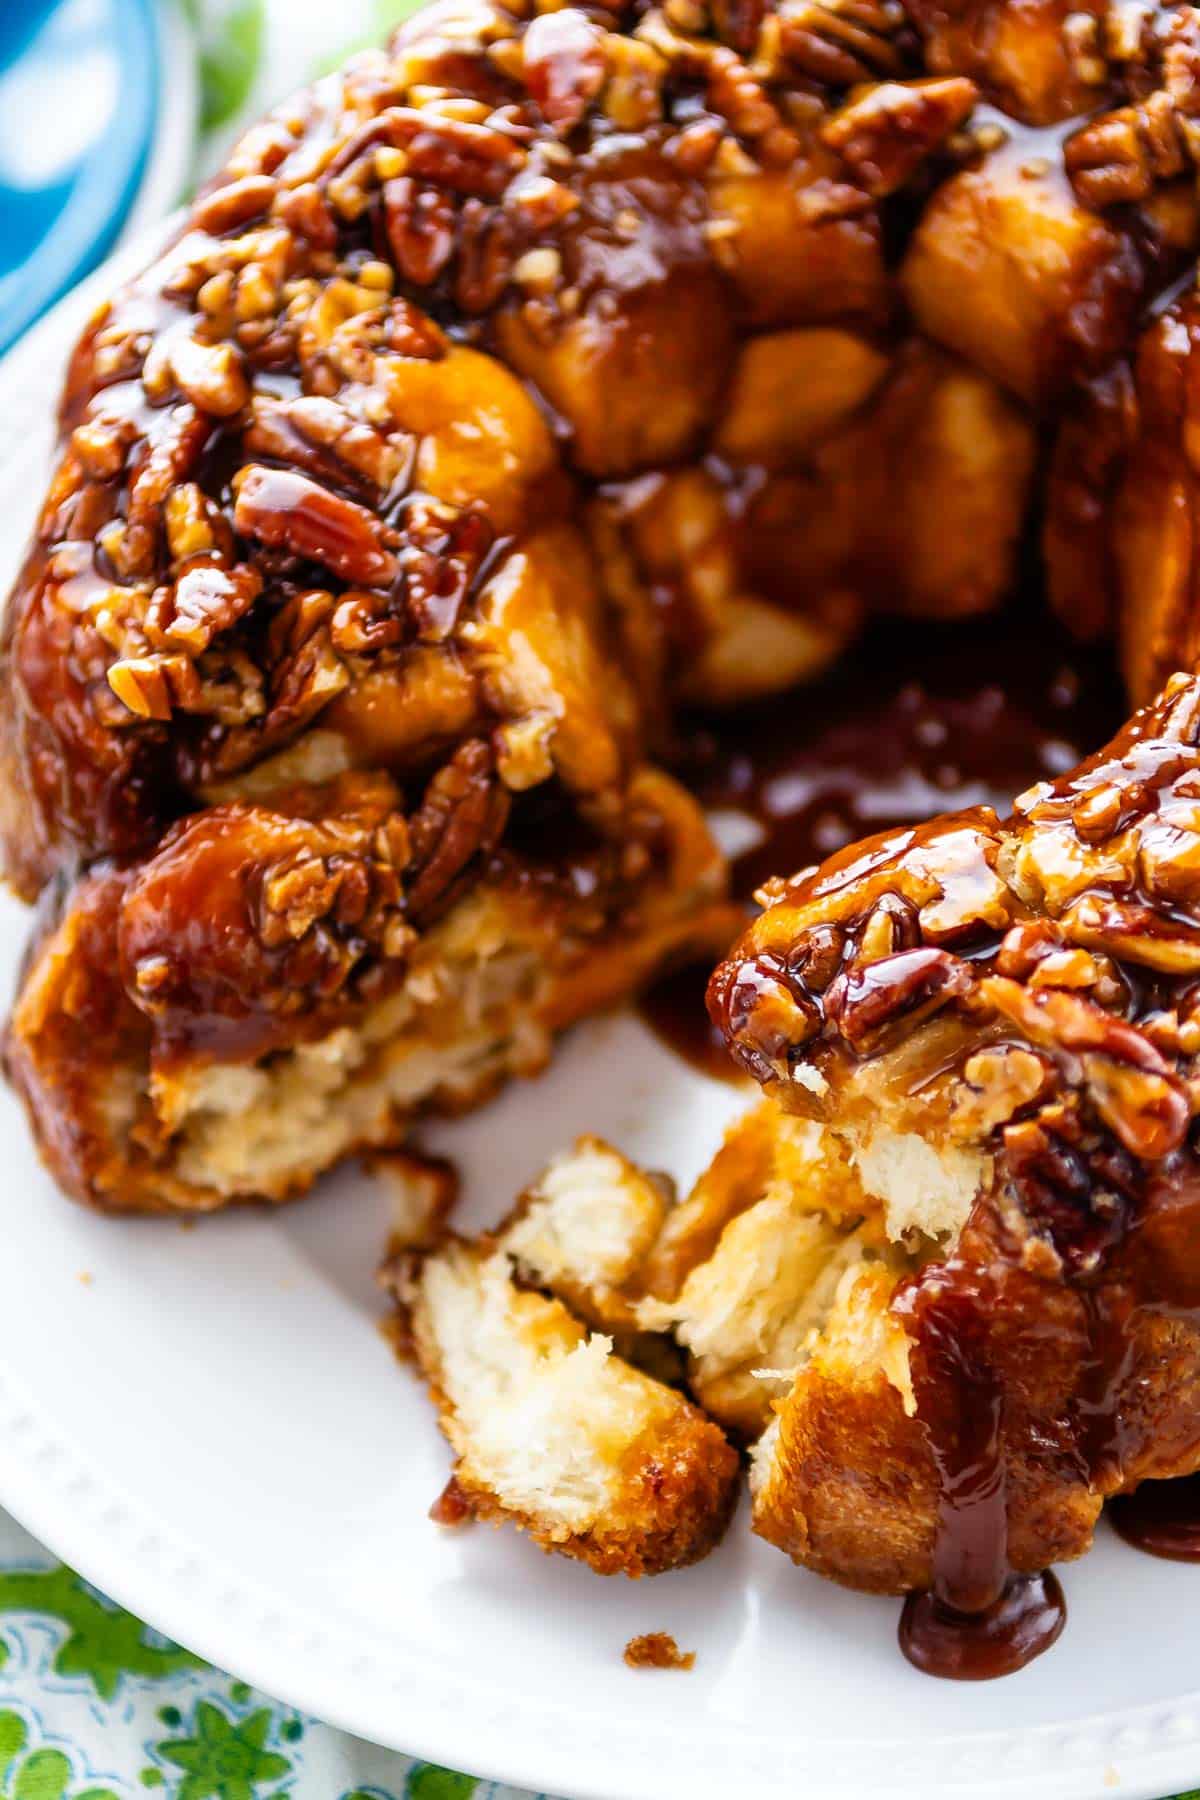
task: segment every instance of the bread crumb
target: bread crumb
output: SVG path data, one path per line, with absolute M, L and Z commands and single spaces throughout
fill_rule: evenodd
M 1117 1770 L 1114 1766 L 1110 1765 L 1105 1769 L 1103 1778 L 1105 1787 L 1110 1788 L 1114 1788 L 1120 1785 L 1120 1777 Z
M 469 1500 L 455 1477 L 451 1476 L 444 1488 L 429 1509 L 429 1518 L 440 1526 L 451 1528 L 458 1528 L 473 1521 L 474 1513 Z
M 652 1668 L 690 1670 L 695 1664 L 695 1652 L 681 1652 L 673 1636 L 664 1632 L 652 1632 L 634 1637 L 626 1644 L 623 1655 L 626 1665 L 632 1668 Z
M 77 1278 L 82 1285 L 88 1286 L 92 1285 L 94 1277 L 91 1271 L 85 1270 L 79 1272 Z
M 389 1237 L 388 1256 L 398 1256 L 409 1250 L 432 1250 L 443 1236 L 446 1221 L 458 1198 L 460 1182 L 457 1170 L 449 1160 L 424 1154 L 412 1149 L 395 1149 L 387 1151 L 377 1151 L 362 1159 L 366 1173 L 387 1183 L 392 1195 L 392 1227 Z

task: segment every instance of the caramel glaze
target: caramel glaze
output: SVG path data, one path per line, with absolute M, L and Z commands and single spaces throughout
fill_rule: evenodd
M 1004 1300 L 994 1273 L 951 1258 L 911 1285 L 896 1306 L 914 1336 L 914 1389 L 938 1474 L 939 1496 L 931 1588 L 908 1595 L 899 1622 L 899 1645 L 906 1658 L 924 1673 L 959 1680 L 991 1679 L 1017 1670 L 1055 1643 L 1065 1623 L 1066 1609 L 1061 1587 L 1053 1574 L 1016 1575 L 1008 1560 L 1007 1493 L 1003 1391 L 985 1351 L 987 1315 Z
M 922 1671 L 954 1679 L 979 1679 L 1013 1672 L 1054 1644 L 1067 1615 L 1061 1589 L 1052 1573 L 1016 1573 L 1009 1556 L 1009 1441 L 1022 1427 L 1006 1417 L 1005 1393 L 1014 1390 L 1013 1366 L 1039 1353 L 1037 1338 L 1055 1332 L 1063 1346 L 1078 1338 L 1078 1391 L 1059 1443 L 1045 1445 L 1045 1454 L 1072 1457 L 1090 1488 L 1109 1495 L 1126 1483 L 1130 1468 L 1170 1467 L 1187 1454 L 1194 1431 L 1195 1394 L 1184 1384 L 1173 1413 L 1146 1418 L 1133 1365 L 1149 1334 L 1168 1359 L 1200 1329 L 1200 1192 L 1180 1153 L 1148 1182 L 1114 1158 L 1102 1173 L 1079 1158 L 1075 1180 L 1090 1185 L 1109 1177 L 1115 1190 L 1108 1226 L 1098 1231 L 1082 1208 L 1070 1219 L 1052 1202 L 1054 1245 L 1077 1285 L 1075 1318 L 1040 1318 L 1000 1216 L 1004 1182 L 1037 1182 L 1040 1172 L 1004 1164 L 995 1191 L 981 1198 L 964 1236 L 969 1252 L 932 1264 L 911 1280 L 895 1304 L 914 1339 L 912 1363 L 918 1408 L 935 1460 L 940 1488 L 932 1589 L 907 1597 L 899 1628 L 900 1649 Z M 1200 1474 L 1178 1481 L 1148 1481 L 1114 1501 L 1110 1512 L 1117 1531 L 1133 1546 L 1176 1560 L 1200 1560 Z M 995 1320 L 1004 1319 L 1007 1342 L 998 1349 Z
M 1061 1587 L 1052 1571 L 1035 1576 L 1013 1578 L 986 1609 L 970 1616 L 955 1612 L 928 1590 L 909 1595 L 901 1615 L 900 1644 L 907 1659 L 923 1672 L 945 1678 L 964 1680 L 990 1679 L 1014 1672 L 1055 1643 L 1065 1623 L 1066 1609 Z
M 1005 1125 L 987 1141 L 991 1168 L 950 1257 L 928 1263 L 904 1282 L 890 1305 L 908 1332 L 917 1421 L 935 1480 L 930 1599 L 910 1601 L 901 1641 L 920 1666 L 949 1676 L 1017 1665 L 1053 1642 L 1059 1623 L 1039 1571 L 1087 1548 L 1101 1501 L 1157 1478 L 1195 1470 L 1200 1330 L 1200 1188 L 1193 1109 L 1183 1088 L 1193 1069 L 1194 962 L 1158 948 L 1194 930 L 1187 890 L 1169 874 L 1193 842 L 1184 810 L 1200 764 L 1200 678 L 1178 676 L 1107 745 L 1066 776 L 1019 797 L 1008 821 L 970 811 L 857 846 L 796 886 L 781 884 L 709 991 L 742 1061 L 768 1081 L 802 1053 L 833 1081 L 854 1058 L 896 1056 L 906 1025 L 943 1006 L 942 1065 L 921 1078 L 945 1080 L 948 1104 L 998 1106 Z M 1076 965 L 1096 998 L 1050 981 L 1065 940 L 1059 870 L 1071 854 L 1089 882 L 1086 903 L 1104 928 L 1092 938 L 1104 959 Z M 1188 1541 L 1183 1528 L 1138 1526 L 1156 1506 L 1150 1497 L 1121 1506 L 1132 1538 L 1151 1547 Z M 1048 894 L 1041 916 L 996 873 L 1019 854 Z M 898 923 L 885 955 L 855 958 L 874 906 Z M 1131 1071 L 1114 1105 L 1089 1055 L 1100 1048 Z M 1004 1078 L 990 1074 L 1016 1052 L 1028 1085 L 1004 1100 Z M 929 909 L 931 891 L 940 897 L 920 928 L 911 898 Z M 975 1057 L 972 1074 L 959 1078 L 960 1056 Z M 1156 913 L 1142 896 L 1171 894 Z M 1094 824 L 1101 797 L 1111 814 Z
M 1178 1480 L 1143 1483 L 1133 1494 L 1118 1498 L 1110 1508 L 1109 1517 L 1119 1535 L 1132 1546 L 1167 1560 L 1200 1562 L 1200 1474 Z
M 781 870 L 803 870 L 868 834 L 921 822 L 941 812 L 984 803 L 1006 813 L 1014 793 L 1072 767 L 1093 746 L 1106 740 L 1124 715 L 1123 698 L 1110 653 L 1075 643 L 1034 598 L 1026 595 L 999 613 L 960 623 L 879 620 L 845 664 L 814 686 L 743 713 L 693 720 L 679 750 L 678 772 L 709 809 L 741 813 L 758 828 L 759 836 L 733 863 L 734 895 L 753 910 L 756 889 Z M 726 1080 L 740 1079 L 720 1033 L 703 1005 L 709 966 L 695 964 L 670 972 L 643 996 L 640 1014 L 658 1037 L 703 1073 Z

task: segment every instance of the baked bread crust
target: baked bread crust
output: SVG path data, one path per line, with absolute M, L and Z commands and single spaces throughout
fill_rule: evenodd
M 396 783 L 384 775 L 351 774 L 321 788 L 297 788 L 262 802 L 230 802 L 184 818 L 147 857 L 101 861 L 45 908 L 6 1035 L 6 1069 L 28 1109 L 43 1157 L 67 1194 L 107 1211 L 207 1210 L 236 1199 L 290 1199 L 346 1153 L 398 1143 L 415 1112 L 461 1110 L 486 1100 L 507 1075 L 536 1073 L 548 1059 L 554 1035 L 575 1019 L 614 1003 L 674 954 L 710 954 L 731 935 L 723 866 L 695 802 L 667 777 L 646 768 L 629 783 L 630 833 L 625 843 L 581 842 L 572 858 L 530 854 L 497 842 L 489 809 L 500 789 L 482 760 L 453 806 L 440 804 L 470 759 L 461 754 L 432 779 L 422 808 L 406 816 Z M 456 815 L 470 811 L 456 847 Z
M 740 1460 L 715 1424 L 676 1390 L 626 1361 L 606 1335 L 591 1332 L 559 1298 L 518 1285 L 515 1264 L 501 1239 L 467 1244 L 455 1237 L 416 1262 L 403 1257 L 389 1267 L 388 1279 L 400 1302 L 413 1355 L 425 1378 L 456 1459 L 452 1479 L 456 1501 L 471 1517 L 516 1525 L 543 1548 L 584 1562 L 599 1574 L 654 1575 L 698 1561 L 716 1545 L 727 1526 L 739 1488 Z
M 1200 241 L 1192 168 L 1199 14 L 1094 19 L 1050 0 L 967 6 L 665 0 L 663 5 L 558 7 L 547 0 L 442 0 L 250 130 L 158 260 L 92 318 L 67 373 L 58 461 L 0 644 L 0 850 L 9 881 L 30 900 L 58 881 L 57 928 L 39 936 L 10 1036 L 9 1064 L 60 1179 L 106 1207 L 190 1205 L 296 1191 L 349 1146 L 381 1142 L 416 1105 L 478 1098 L 503 1071 L 537 1064 L 552 1026 L 617 996 L 678 948 L 721 945 L 715 864 L 654 768 L 681 704 L 749 701 L 816 673 L 849 644 L 872 609 L 953 618 L 987 609 L 1012 588 L 1041 432 L 1090 384 L 1114 383 L 1145 309 Z M 459 994 L 452 1043 L 431 1026 L 413 1056 L 455 1065 L 409 1072 L 336 1132 L 311 1131 L 305 1114 L 343 1090 L 333 1040 L 437 981 Z M 544 973 L 474 1044 L 467 1015 L 494 1007 L 464 976 L 500 934 Z M 197 1107 L 211 1120 L 254 1107 L 259 1145 L 181 1142 Z M 1149 656 L 1156 669 L 1193 616 L 1173 591 Z M 80 1019 L 98 1025 L 112 1068 L 87 1078 Z M 229 925 L 223 949 L 193 912 L 202 890 Z M 582 837 L 592 888 L 565 900 Z M 1064 554 L 1059 604 L 1078 616 L 1078 582 Z M 1073 543 L 1070 483 L 1052 528 Z M 287 1154 L 288 1110 L 309 1157 Z
M 896 1591 L 930 1586 L 944 1534 L 955 1443 L 969 1442 L 968 1416 L 995 1408 L 994 1453 L 1003 1501 L 998 1529 L 1009 1567 L 1029 1573 L 1086 1549 L 1104 1497 L 1196 1468 L 1200 1389 L 1198 1178 L 1194 1153 L 1196 1025 L 1195 798 L 1200 771 L 1200 678 L 1179 675 L 1104 748 L 1070 773 L 1021 795 L 1008 821 L 979 808 L 853 846 L 821 867 L 768 885 L 764 910 L 713 977 L 709 1001 L 737 1056 L 779 1105 L 832 1133 L 897 1231 L 913 1189 L 939 1200 L 918 1222 L 933 1239 L 908 1277 L 856 1298 L 866 1327 L 903 1335 L 912 1385 L 911 1400 L 873 1369 L 852 1319 L 799 1377 L 757 1455 L 756 1527 L 803 1562 L 850 1584 Z

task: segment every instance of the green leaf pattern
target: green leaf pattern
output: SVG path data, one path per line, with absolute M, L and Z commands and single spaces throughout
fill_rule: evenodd
M 70 1757 L 62 1749 L 44 1745 L 33 1747 L 30 1730 L 21 1714 L 4 1707 L 0 1712 L 0 1800 L 119 1800 L 109 1787 L 77 1785 Z
M 0 1559 L 12 1544 L 26 1552 L 20 1566 L 0 1567 L 0 1800 L 130 1800 L 139 1791 L 169 1800 L 338 1800 L 506 1800 L 503 1791 L 456 1772 L 361 1746 L 267 1699 L 243 1681 L 223 1675 L 100 1595 L 69 1567 L 44 1563 L 32 1543 L 0 1512 Z M 352 1780 L 357 1768 L 383 1777 L 381 1785 Z M 119 1782 L 108 1772 L 116 1760 L 121 1771 Z
M 198 39 L 202 130 L 213 130 L 230 122 L 249 103 L 262 65 L 267 24 L 264 0 L 189 0 L 189 8 Z
M 100 1698 L 113 1699 L 123 1673 L 155 1680 L 184 1668 L 202 1666 L 189 1652 L 157 1640 L 138 1619 L 101 1599 L 80 1577 L 63 1565 L 48 1570 L 0 1571 L 0 1614 L 31 1613 L 55 1619 L 68 1628 L 52 1664 L 57 1675 L 80 1676 L 91 1682 Z
M 273 1717 L 269 1708 L 260 1709 L 239 1722 L 210 1701 L 200 1700 L 195 1707 L 191 1735 L 182 1739 L 164 1741 L 157 1746 L 160 1757 L 186 1773 L 177 1791 L 177 1800 L 255 1800 L 264 1786 L 290 1773 L 293 1765 L 288 1757 L 265 1748 Z

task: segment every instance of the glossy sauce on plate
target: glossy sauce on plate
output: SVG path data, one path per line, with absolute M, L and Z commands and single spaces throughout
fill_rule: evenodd
M 988 804 L 1004 817 L 1014 797 L 1035 782 L 1059 775 L 1105 741 L 1125 715 L 1122 692 L 1109 650 L 1078 646 L 1037 604 L 1017 602 L 1000 614 L 959 624 L 906 620 L 875 621 L 842 666 L 813 686 L 718 719 L 694 721 L 680 753 L 679 772 L 710 810 L 743 815 L 754 831 L 754 842 L 732 861 L 734 893 L 751 908 L 755 891 L 772 876 L 788 876 L 864 836 L 913 824 L 961 807 Z M 703 1072 L 733 1080 L 737 1074 L 703 1006 L 707 964 L 667 974 L 642 1000 L 642 1016 L 659 1037 Z

